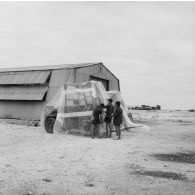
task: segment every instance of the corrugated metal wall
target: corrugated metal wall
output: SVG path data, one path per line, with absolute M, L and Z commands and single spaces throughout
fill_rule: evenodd
M 32 101 L 0 101 L 0 118 L 7 118 L 26 119 L 39 119 L 41 115 L 40 115 L 42 108 L 42 102 Z
M 73 82 L 74 77 L 73 70 L 71 69 L 63 69 L 61 70 L 52 70 L 51 76 L 50 79 L 49 86 L 46 98 L 46 101 L 28 101 L 6 100 L 0 101 L 0 118 L 18 118 L 27 120 L 28 119 L 40 118 L 42 109 L 46 103 L 52 99 L 52 98 L 60 88 L 65 82 Z

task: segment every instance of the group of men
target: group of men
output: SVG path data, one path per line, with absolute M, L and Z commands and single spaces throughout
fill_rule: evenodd
M 116 136 L 115 140 L 119 140 L 121 138 L 121 134 L 120 125 L 122 124 L 123 118 L 123 111 L 120 106 L 120 102 L 118 101 L 116 101 L 115 105 L 113 105 L 113 101 L 112 99 L 108 99 L 108 103 L 106 106 L 102 103 L 96 106 L 93 112 L 93 117 L 92 121 L 93 125 L 92 132 L 92 140 L 96 134 L 99 139 L 100 137 L 100 125 L 102 121 L 102 116 L 104 109 L 106 109 L 105 113 L 106 113 L 104 120 L 104 121 L 106 125 L 106 136 L 104 136 L 108 138 L 112 137 L 113 126 L 114 124 L 116 132 Z

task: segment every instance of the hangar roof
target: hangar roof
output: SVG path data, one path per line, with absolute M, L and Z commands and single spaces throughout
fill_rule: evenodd
M 16 67 L 2 68 L 1 67 L 0 72 L 4 72 L 17 71 L 30 71 L 37 70 L 35 71 L 40 70 L 45 70 L 62 69 L 68 69 L 81 68 L 83 67 L 96 65 L 100 64 L 104 65 L 102 64 L 104 63 L 98 62 L 94 63 L 86 63 L 70 64 L 66 64 L 56 65 L 52 65 L 36 66 L 20 67 Z
M 119 79 L 105 66 L 103 64 L 102 62 L 95 62 L 93 63 L 86 63 L 70 64 L 53 65 L 36 66 L 20 67 L 14 67 L 4 68 L 0 68 L 0 73 L 10 72 L 14 72 L 31 71 L 48 70 L 63 69 L 75 69 L 89 66 L 100 65 L 104 66 L 117 80 Z

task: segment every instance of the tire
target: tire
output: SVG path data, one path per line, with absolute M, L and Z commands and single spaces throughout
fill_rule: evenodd
M 80 124 L 80 131 L 81 135 L 86 136 L 90 136 L 91 134 L 91 127 L 92 125 L 90 121 L 86 120 L 84 122 L 83 120 Z
M 48 133 L 53 133 L 53 129 L 55 122 L 56 119 L 54 118 L 50 118 L 52 117 L 48 118 L 45 120 L 45 129 L 47 132 Z

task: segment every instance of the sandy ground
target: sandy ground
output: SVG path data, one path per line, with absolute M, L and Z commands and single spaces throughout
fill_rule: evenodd
M 195 193 L 195 162 L 187 163 L 160 160 L 151 155 L 155 154 L 164 153 L 186 152 L 190 151 L 195 152 L 195 122 L 185 123 L 181 121 L 165 120 L 158 120 L 158 117 L 150 117 L 141 122 L 148 127 L 141 127 L 122 132 L 122 139 L 119 141 L 111 139 L 96 139 L 92 140 L 92 138 L 73 135 L 61 135 L 47 134 L 42 131 L 40 127 L 31 127 L 1 123 L 0 128 L 0 194 L 5 195 L 30 195 L 34 194 L 45 195 L 86 194 L 177 194 L 186 195 Z M 181 180 L 143 175 L 139 173 L 144 171 L 155 171 L 172 172 L 185 175 L 185 179 Z

